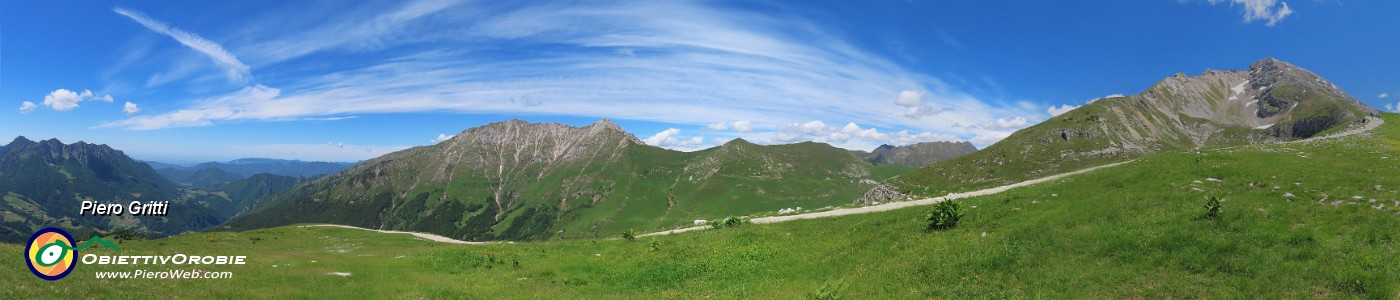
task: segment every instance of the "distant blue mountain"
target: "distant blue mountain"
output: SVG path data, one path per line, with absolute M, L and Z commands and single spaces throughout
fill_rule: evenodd
M 292 177 L 312 178 L 341 171 L 355 164 L 347 162 L 309 162 L 297 160 L 288 160 L 264 158 L 244 158 L 223 162 L 210 162 L 202 163 L 192 166 L 187 166 L 149 161 L 144 161 L 162 175 L 173 182 L 197 188 L 208 189 L 218 185 L 247 178 L 254 175 L 264 173 Z

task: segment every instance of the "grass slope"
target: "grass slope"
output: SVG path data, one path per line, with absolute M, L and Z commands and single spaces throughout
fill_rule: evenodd
M 496 166 L 452 166 L 456 160 L 432 161 L 459 152 L 470 156 L 493 150 L 474 145 L 468 150 L 452 150 L 443 145 L 406 150 L 402 157 L 372 161 L 348 171 L 300 185 L 283 194 L 270 197 L 261 207 L 226 224 L 233 231 L 301 223 L 332 223 L 374 228 L 428 232 L 464 240 L 535 240 L 551 237 L 561 227 L 572 233 L 591 232 L 595 223 L 601 233 L 610 235 L 628 230 L 650 231 L 689 226 L 697 219 L 715 219 L 797 207 L 813 208 L 847 204 L 873 186 L 875 182 L 907 170 L 902 167 L 876 167 L 842 149 L 819 143 L 804 143 L 762 146 L 738 139 L 717 147 L 690 153 L 622 142 L 623 131 L 608 131 L 600 140 L 614 139 L 600 144 L 613 146 L 595 157 L 566 162 L 537 163 L 519 162 L 505 166 L 506 179 L 495 178 Z M 452 170 L 439 173 L 431 171 L 443 165 Z M 497 188 L 501 188 L 503 201 L 495 200 Z M 487 172 L 463 170 L 486 168 Z
M 738 227 L 637 240 L 575 240 L 475 246 L 446 245 L 351 229 L 286 227 L 234 233 L 202 233 L 123 244 L 132 253 L 249 254 L 251 265 L 216 269 L 236 272 L 229 280 L 93 280 L 94 266 L 79 266 L 79 271 L 58 282 L 41 281 L 16 266 L 0 271 L 0 298 L 45 297 L 97 297 L 534 298 L 797 298 L 828 294 L 864 298 L 1048 297 L 1053 298 L 1197 298 L 1400 297 L 1400 208 L 1400 115 L 1386 114 L 1386 124 L 1374 131 L 1374 137 L 1355 136 L 1308 143 L 1251 146 L 1152 155 L 1124 165 L 999 194 L 962 200 L 967 215 L 955 230 L 923 233 L 928 206 L 873 214 Z M 1224 196 L 1223 212 L 1217 220 L 1202 219 L 1204 195 Z M 0 265 L 20 266 L 19 255 L 0 256 Z M 6 244 L 0 252 L 20 252 L 17 246 Z M 351 272 L 349 277 L 332 276 L 326 272 Z

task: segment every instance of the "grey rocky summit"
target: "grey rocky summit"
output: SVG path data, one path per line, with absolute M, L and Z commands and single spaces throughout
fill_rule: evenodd
M 885 182 L 904 192 L 928 196 L 957 191 L 961 185 L 987 186 L 1008 184 L 1131 159 L 1167 151 L 1292 141 L 1364 126 L 1380 113 L 1313 72 L 1274 58 L 1265 58 L 1250 64 L 1246 70 L 1206 70 L 1196 77 L 1178 73 L 1164 79 L 1138 94 L 1095 101 L 1018 131 L 995 144 L 971 154 L 938 162 Z M 882 199 L 890 193 L 871 191 L 871 199 Z
M 968 142 L 925 142 L 903 146 L 881 145 L 870 152 L 860 151 L 852 151 L 858 155 L 877 165 L 886 164 L 902 165 L 912 167 L 920 167 L 935 162 L 949 159 L 977 151 L 977 148 Z

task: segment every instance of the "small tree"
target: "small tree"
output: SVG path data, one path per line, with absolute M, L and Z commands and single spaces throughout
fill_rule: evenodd
M 963 215 L 961 211 L 960 206 L 956 201 L 949 200 L 938 203 L 928 217 L 929 224 L 926 231 L 946 230 L 955 227 Z
M 1204 207 L 1207 211 L 1204 217 L 1206 219 L 1216 219 L 1219 215 L 1221 207 L 1221 198 L 1214 196 L 1209 196 L 1207 200 L 1204 205 Z

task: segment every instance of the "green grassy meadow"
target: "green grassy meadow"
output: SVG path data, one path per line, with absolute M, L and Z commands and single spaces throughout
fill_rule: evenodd
M 191 233 L 159 240 L 123 242 L 123 255 L 168 253 L 248 255 L 249 265 L 206 268 L 235 273 L 233 279 L 151 279 L 97 280 L 92 271 L 139 268 L 80 265 L 70 277 L 54 282 L 40 280 L 24 269 L 21 255 L 0 255 L 0 299 L 44 298 L 571 298 L 821 298 L 825 296 L 853 299 L 928 298 L 1400 298 L 1400 191 L 1400 115 L 1386 114 L 1386 124 L 1367 135 L 1311 142 L 1209 149 L 1151 155 L 1123 165 L 999 194 L 960 200 L 966 215 L 954 230 L 925 233 L 927 206 L 880 213 L 710 230 L 635 240 L 578 238 L 561 241 L 482 245 L 454 245 L 353 229 L 285 227 L 239 232 Z M 1203 219 L 1206 195 L 1224 197 L 1219 218 Z M 19 254 L 24 247 L 0 243 L 0 252 Z M 327 272 L 351 272 L 344 278 Z M 143 266 L 157 271 L 171 266 Z

